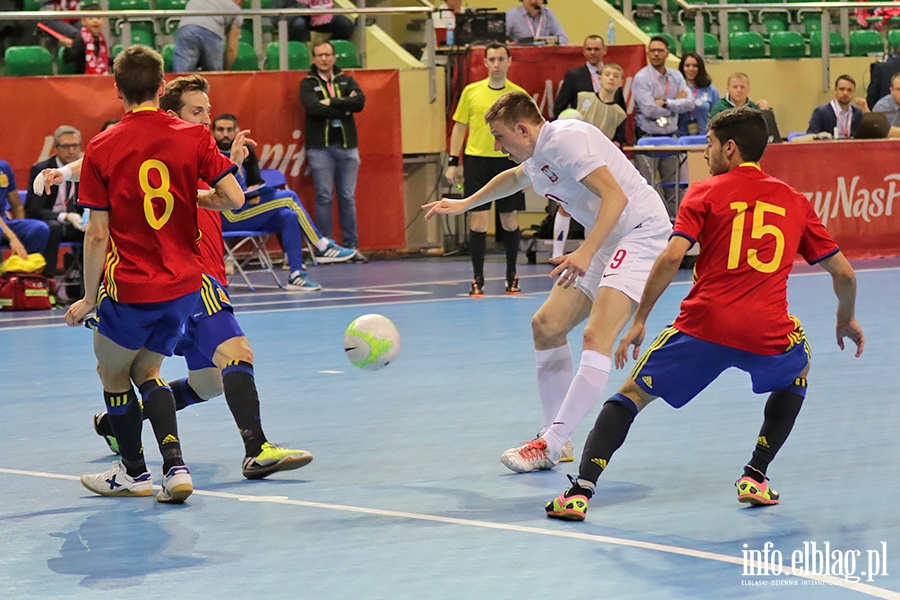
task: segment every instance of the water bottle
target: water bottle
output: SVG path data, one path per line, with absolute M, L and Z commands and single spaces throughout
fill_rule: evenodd
M 611 19 L 608 24 L 607 33 L 607 39 L 606 41 L 608 45 L 612 45 L 616 44 L 616 35 L 615 22 Z
M 446 46 L 450 47 L 455 46 L 455 41 L 454 28 L 449 26 L 446 30 Z

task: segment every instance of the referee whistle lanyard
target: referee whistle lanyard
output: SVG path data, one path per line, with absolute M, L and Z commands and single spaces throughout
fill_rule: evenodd
M 830 104 L 835 114 L 837 123 L 837 128 L 843 138 L 850 138 L 852 118 L 852 110 L 849 105 L 846 111 L 842 111 L 837 100 L 832 100 Z

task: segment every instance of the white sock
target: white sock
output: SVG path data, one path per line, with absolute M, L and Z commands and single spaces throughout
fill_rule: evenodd
M 541 434 L 551 426 L 557 415 L 574 376 L 573 362 L 571 352 L 567 344 L 563 346 L 548 350 L 535 350 L 537 382 L 542 411 L 542 423 Z
M 330 243 L 329 239 L 325 237 L 320 237 L 318 241 L 315 243 L 315 247 L 320 251 L 325 251 Z
M 586 416 L 596 405 L 601 398 L 608 381 L 611 367 L 611 358 L 593 350 L 584 350 L 582 354 L 580 366 L 574 377 L 553 424 L 542 436 L 547 442 L 551 459 L 558 459 L 562 446 L 571 436 Z
M 569 231 L 571 217 L 562 215 L 558 210 L 554 220 L 554 237 L 552 255 L 553 259 L 564 255 L 565 245 Z

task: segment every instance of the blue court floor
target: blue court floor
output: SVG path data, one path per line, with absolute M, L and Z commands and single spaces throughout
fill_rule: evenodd
M 897 261 L 858 262 L 858 318 L 869 338 L 861 359 L 837 348 L 833 336 L 836 301 L 824 271 L 800 267 L 790 282 L 791 311 L 802 320 L 814 351 L 809 394 L 792 435 L 768 473 L 783 497 L 780 506 L 753 509 L 737 503 L 734 485 L 754 446 L 766 398 L 752 395 L 746 374 L 730 371 L 679 412 L 658 401 L 638 417 L 625 444 L 604 474 L 583 524 L 547 520 L 542 506 L 567 487 L 566 474 L 576 474 L 578 461 L 536 474 L 514 475 L 499 463 L 499 453 L 532 437 L 540 426 L 529 322 L 550 288 L 548 264 L 519 266 L 523 296 L 503 296 L 502 263 L 488 263 L 487 298 L 467 298 L 470 268 L 464 259 L 386 261 L 314 267 L 311 273 L 326 289 L 313 294 L 233 290 L 239 319 L 253 345 L 264 427 L 270 440 L 314 453 L 310 466 L 255 482 L 241 478 L 242 443 L 222 397 L 179 413 L 180 432 L 196 490 L 184 506 L 160 505 L 151 498 L 118 499 L 93 496 L 78 483 L 78 475 L 105 470 L 114 459 L 91 427 L 91 414 L 104 408 L 88 330 L 62 326 L 62 312 L 0 314 L 0 343 L 5 361 L 0 392 L 0 599 L 90 598 L 461 599 L 576 598 L 900 598 L 900 442 L 900 409 L 893 372 L 898 363 L 900 272 Z M 399 360 L 378 372 L 357 371 L 343 357 L 342 333 L 353 318 L 372 311 L 391 317 L 403 336 Z M 684 272 L 655 309 L 649 327 L 654 333 L 672 320 L 689 285 Z M 148 462 L 159 484 L 159 460 L 152 434 L 145 428 Z M 165 378 L 184 377 L 184 363 L 175 357 L 164 364 Z M 578 455 L 600 405 L 573 437 Z M 627 371 L 616 371 L 606 395 L 623 381 Z M 577 363 L 580 329 L 569 338 Z

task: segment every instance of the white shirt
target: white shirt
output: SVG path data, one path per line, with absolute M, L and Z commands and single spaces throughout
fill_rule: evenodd
M 579 182 L 599 167 L 607 166 L 629 200 L 615 227 L 601 248 L 612 245 L 638 226 L 670 229 L 669 217 L 662 200 L 621 151 L 608 140 L 599 129 L 588 123 L 576 120 L 559 120 L 546 124 L 541 128 L 532 157 L 522 163 L 524 172 L 530 179 L 535 192 L 559 203 L 589 232 L 596 222 L 603 200 Z

